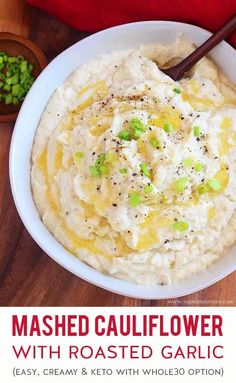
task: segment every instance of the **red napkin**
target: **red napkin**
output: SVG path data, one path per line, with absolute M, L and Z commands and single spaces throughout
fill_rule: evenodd
M 236 0 L 141 0 L 119 0 L 115 1 L 109 0 L 52 0 L 48 1 L 42 0 L 26 0 L 30 3 L 37 6 L 60 19 L 67 24 L 82 31 L 94 32 L 112 26 L 135 21 L 150 20 L 170 20 L 186 22 L 198 25 L 213 32 L 222 26 L 236 11 Z M 229 41 L 236 47 L 236 34 L 235 32 Z

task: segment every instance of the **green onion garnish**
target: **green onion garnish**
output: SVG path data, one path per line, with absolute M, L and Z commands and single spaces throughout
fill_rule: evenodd
M 153 186 L 151 185 L 146 185 L 144 188 L 144 192 L 147 194 L 152 192 L 153 190 Z
M 183 192 L 185 189 L 188 183 L 188 177 L 182 177 L 180 178 L 175 181 L 173 186 L 175 191 L 178 192 Z
M 139 205 L 141 200 L 140 197 L 139 193 L 137 192 L 132 193 L 129 197 L 129 201 L 131 206 L 134 207 L 138 206 Z
M 173 90 L 176 94 L 180 94 L 181 92 L 182 91 L 178 88 L 174 88 Z
M 173 225 L 173 228 L 178 231 L 182 232 L 188 230 L 189 228 L 189 224 L 187 222 L 183 221 L 177 221 L 179 222 L 175 222 Z
M 109 170 L 107 166 L 105 165 L 101 165 L 99 168 L 100 173 L 103 175 L 108 175 L 109 174 Z
M 131 129 L 135 131 L 137 130 L 138 131 L 143 132 L 147 130 L 147 127 L 146 126 L 140 119 L 136 118 L 132 118 L 129 123 Z
M 168 133 L 172 132 L 173 128 L 173 127 L 170 123 L 166 123 L 164 126 L 164 130 L 167 134 Z
M 119 171 L 121 174 L 125 174 L 127 171 L 127 169 L 125 168 L 120 168 Z
M 98 156 L 96 161 L 95 164 L 96 167 L 99 167 L 104 164 L 104 163 L 106 159 L 106 153 L 103 153 Z
M 185 168 L 190 167 L 192 166 L 193 162 L 192 158 L 188 157 L 183 160 L 183 165 Z
M 135 139 L 139 139 L 143 132 L 140 130 L 134 130 L 132 137 Z
M 196 163 L 194 167 L 194 168 L 196 172 L 200 172 L 204 169 L 204 165 L 201 163 Z
M 73 158 L 75 163 L 78 163 L 80 160 L 84 155 L 82 152 L 78 151 L 73 154 Z
M 194 128 L 194 135 L 195 137 L 199 137 L 200 135 L 200 127 L 198 126 L 194 126 L 193 130 Z
M 117 158 L 117 154 L 112 150 L 110 150 L 110 151 L 106 153 L 106 162 L 111 164 L 115 162 Z
M 109 169 L 107 165 L 106 166 L 107 160 L 107 154 L 105 153 L 101 153 L 97 158 L 97 159 L 94 166 L 90 166 L 89 169 L 91 175 L 94 176 L 108 175 L 109 173 Z
M 118 137 L 122 140 L 129 141 L 130 139 L 130 135 L 128 131 L 123 130 L 118 133 Z
M 99 168 L 95 166 L 89 166 L 89 169 L 91 176 L 95 177 L 99 177 L 101 174 Z
M 159 149 L 160 147 L 160 141 L 156 138 L 152 137 L 154 138 L 151 138 L 149 142 L 150 142 L 150 143 L 154 148 Z
M 141 171 L 145 176 L 150 177 L 150 173 L 151 174 L 149 169 L 147 165 L 144 163 L 143 162 L 140 166 Z
M 129 121 L 129 127 L 130 127 L 132 131 L 130 132 L 126 131 L 128 130 L 123 130 L 118 133 L 118 137 L 122 140 L 124 140 L 128 141 L 132 139 L 139 139 L 142 133 L 146 131 L 147 129 L 146 125 L 139 119 L 138 118 L 134 118 Z
M 207 184 L 212 190 L 216 191 L 220 191 L 222 188 L 221 184 L 215 179 L 210 179 L 212 180 L 208 180 Z

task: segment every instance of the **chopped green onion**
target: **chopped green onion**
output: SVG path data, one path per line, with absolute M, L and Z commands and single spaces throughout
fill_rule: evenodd
M 173 186 L 175 191 L 178 192 L 183 192 L 185 189 L 188 183 L 188 177 L 182 177 L 180 178 L 175 181 Z
M 33 65 L 26 60 L 25 60 L 23 56 L 9 56 L 4 52 L 0 52 L 0 87 L 2 91 L 1 94 L 1 101 L 5 100 L 5 102 L 7 105 L 11 103 L 16 105 L 25 98 L 25 96 L 35 80 L 31 72 L 33 71 Z
M 154 148 L 159 149 L 160 147 L 160 141 L 156 138 L 152 137 L 154 138 L 151 138 L 149 142 L 150 142 L 150 143 Z
M 105 165 L 101 165 L 99 168 L 100 173 L 103 175 L 108 175 L 109 174 L 109 170 L 107 166 Z
M 34 68 L 33 64 L 29 64 L 28 68 L 29 72 L 32 72 Z
M 16 62 L 16 58 L 14 57 L 9 57 L 8 60 L 9 63 L 15 63 Z
M 9 77 L 11 78 L 7 78 L 5 81 L 5 82 L 7 85 L 11 85 L 13 80 L 13 77 Z
M 13 105 L 18 105 L 19 103 L 19 101 L 17 97 L 13 97 L 13 102 L 12 100 Z
M 109 169 L 107 165 L 105 163 L 107 159 L 107 154 L 105 153 L 101 153 L 97 158 L 97 159 L 94 166 L 90 166 L 89 169 L 91 175 L 94 176 L 108 175 L 109 173 Z
M 151 185 L 146 185 L 144 188 L 144 192 L 147 194 L 152 192 L 153 190 L 153 186 Z
M 12 72 L 13 64 L 8 61 L 7 68 L 8 71 Z
M 13 85 L 12 88 L 12 92 L 13 96 L 18 96 L 19 94 L 20 88 L 20 84 L 15 84 L 17 85 Z
M 195 137 L 199 137 L 200 135 L 200 127 L 198 126 L 194 126 L 193 130 L 194 128 L 194 135 Z
M 125 174 L 127 171 L 127 169 L 125 168 L 120 168 L 119 171 L 121 174 Z
M 73 154 L 73 158 L 76 164 L 77 163 L 79 162 L 82 157 L 83 159 L 84 154 L 82 152 L 78 151 Z
M 103 153 L 98 156 L 96 161 L 95 164 L 96 167 L 99 167 L 104 164 L 104 163 L 106 159 L 106 153 Z
M 29 63 L 25 60 L 21 62 L 20 66 L 20 70 L 22 73 L 27 72 L 28 67 L 27 69 L 28 64 Z
M 139 119 L 138 118 L 134 118 L 130 120 L 129 124 L 131 129 L 135 131 L 136 130 L 141 131 L 139 132 L 143 132 L 147 130 L 147 128 L 145 124 Z
M 100 176 L 101 174 L 99 168 L 95 166 L 89 166 L 89 169 L 91 176 L 96 177 Z
M 192 166 L 193 162 L 192 158 L 188 157 L 183 160 L 183 165 L 185 168 L 190 167 Z
M 13 63 L 12 67 L 12 71 L 14 74 L 19 72 L 19 65 L 17 63 Z
M 18 74 L 14 74 L 12 77 L 12 85 L 16 85 L 18 83 L 19 79 L 19 75 Z
M 106 155 L 106 162 L 111 164 L 115 162 L 114 161 L 117 159 L 117 155 L 114 151 L 110 150 Z
M 20 55 L 16 57 L 16 62 L 19 64 L 24 61 L 24 57 L 21 55 Z
M 175 222 L 173 225 L 173 228 L 178 231 L 182 232 L 188 230 L 189 228 L 189 224 L 187 222 L 183 221 L 177 221 L 179 222 Z
M 182 91 L 178 88 L 174 88 L 173 90 L 176 94 L 180 94 L 181 92 Z
M 131 206 L 134 207 L 138 206 L 139 205 L 141 200 L 140 197 L 139 193 L 136 192 L 132 193 L 129 197 L 129 201 Z
M 139 139 L 143 132 L 140 130 L 134 130 L 133 134 L 133 138 L 135 139 Z
M 129 141 L 130 139 L 130 137 L 129 132 L 128 132 L 124 130 L 122 132 L 121 130 L 118 134 L 118 137 L 122 140 Z
M 196 163 L 194 167 L 194 168 L 196 172 L 200 172 L 204 169 L 204 165 L 201 163 Z
M 164 126 L 164 130 L 166 133 L 170 133 L 173 129 L 173 127 L 170 123 L 166 123 Z
M 144 163 L 143 162 L 140 166 L 140 168 L 142 172 L 145 176 L 150 177 L 151 174 L 149 169 L 147 165 Z
M 11 88 L 10 85 L 6 84 L 3 86 L 3 89 L 8 92 L 12 89 Z
M 207 184 L 212 190 L 216 191 L 220 191 L 222 188 L 221 184 L 215 179 L 210 179 L 212 180 L 208 180 Z
M 12 103 L 12 94 L 7 94 L 5 100 L 5 104 L 7 105 Z
M 33 83 L 31 79 L 29 78 L 28 80 L 27 78 L 23 84 L 23 88 L 28 91 L 30 88 L 32 84 Z

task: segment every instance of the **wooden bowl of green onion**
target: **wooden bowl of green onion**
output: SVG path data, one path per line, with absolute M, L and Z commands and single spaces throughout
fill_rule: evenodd
M 15 121 L 23 101 L 34 81 L 47 64 L 45 56 L 41 50 L 35 43 L 21 36 L 10 33 L 2 32 L 0 34 L 0 122 L 4 122 Z

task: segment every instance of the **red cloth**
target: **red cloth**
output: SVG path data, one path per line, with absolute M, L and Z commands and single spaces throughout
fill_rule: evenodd
M 213 32 L 220 28 L 236 11 L 236 0 L 119 0 L 115 1 L 109 0 L 51 0 L 47 1 L 43 0 L 26 0 L 30 3 L 37 6 L 60 19 L 67 24 L 82 31 L 94 32 L 112 26 L 135 21 L 150 20 L 169 20 L 180 21 L 195 24 L 212 31 Z M 236 33 L 234 33 L 230 40 L 236 49 Z

